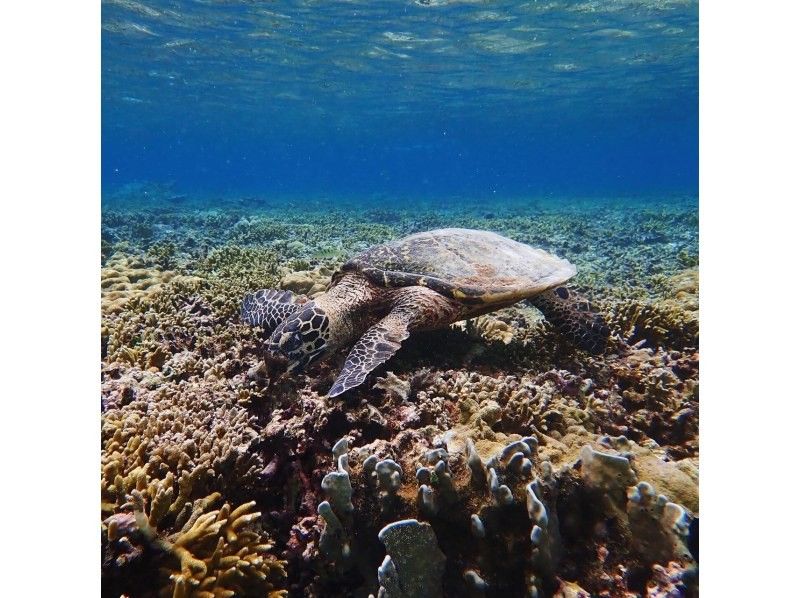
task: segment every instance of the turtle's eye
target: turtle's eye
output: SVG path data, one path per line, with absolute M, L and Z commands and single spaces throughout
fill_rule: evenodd
M 302 341 L 300 327 L 300 323 L 295 320 L 290 320 L 283 328 L 276 331 L 278 346 L 283 353 L 289 353 L 297 350 L 302 345 Z
M 282 355 L 288 359 L 290 371 L 303 367 L 324 353 L 327 345 L 328 335 L 328 319 L 323 310 L 315 305 L 311 304 L 297 314 L 288 319 L 276 329 L 270 340 L 269 351 L 275 355 Z

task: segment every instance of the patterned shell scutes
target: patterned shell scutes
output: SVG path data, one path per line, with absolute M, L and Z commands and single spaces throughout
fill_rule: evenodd
M 577 273 L 575 267 L 569 262 L 544 251 L 488 231 L 448 228 L 419 233 L 373 247 L 354 257 L 341 268 L 340 275 L 352 271 L 360 272 L 375 284 L 388 287 L 424 286 L 449 297 L 471 304 L 492 304 L 520 300 L 530 297 L 563 283 Z

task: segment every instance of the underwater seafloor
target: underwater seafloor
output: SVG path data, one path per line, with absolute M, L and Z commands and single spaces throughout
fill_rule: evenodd
M 698 441 L 698 218 L 696 198 L 597 200 L 428 203 L 264 200 L 244 197 L 205 202 L 155 186 L 133 185 L 105 198 L 102 217 L 102 583 L 104 596 L 615 596 L 677 597 L 697 595 Z M 361 387 L 333 400 L 325 397 L 347 352 L 312 366 L 307 372 L 267 380 L 259 331 L 239 322 L 240 301 L 247 291 L 275 286 L 311 295 L 323 291 L 334 269 L 355 251 L 408 233 L 447 226 L 489 229 L 551 251 L 577 265 L 573 286 L 585 292 L 608 321 L 614 336 L 602 356 L 582 352 L 561 341 L 532 305 L 520 304 L 445 330 L 417 335 Z

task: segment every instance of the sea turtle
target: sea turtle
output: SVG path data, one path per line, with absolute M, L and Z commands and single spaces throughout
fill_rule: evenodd
M 407 337 L 415 331 L 435 329 L 505 307 L 526 299 L 530 300 L 561 333 L 584 349 L 594 352 L 603 351 L 609 331 L 601 316 L 592 312 L 587 301 L 562 285 L 577 272 L 574 265 L 549 253 L 489 231 L 449 228 L 418 233 L 370 248 L 346 262 L 335 274 L 326 292 L 311 300 L 284 290 L 264 289 L 248 295 L 243 300 L 241 315 L 244 322 L 262 327 L 269 336 L 267 352 L 291 371 L 304 367 L 314 360 L 341 347 L 355 343 L 328 395 L 334 397 L 361 384 L 369 373 L 393 356 Z

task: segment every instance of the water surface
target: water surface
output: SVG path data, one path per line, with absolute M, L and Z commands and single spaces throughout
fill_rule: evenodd
M 371 197 L 377 194 L 410 198 L 492 198 L 533 195 L 571 196 L 695 194 L 697 189 L 698 3 L 693 1 L 564 1 L 522 2 L 370 1 L 324 2 L 302 1 L 253 2 L 108 0 L 103 3 L 103 184 L 106 191 L 134 181 L 169 182 L 198 193 L 252 193 L 334 198 Z

